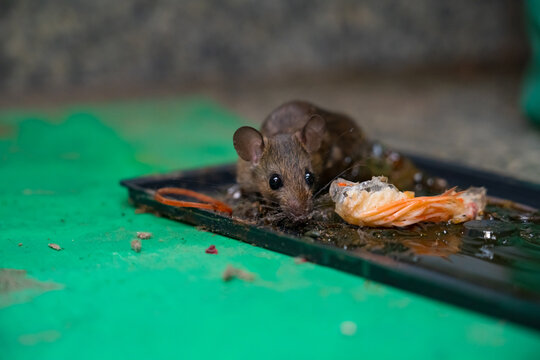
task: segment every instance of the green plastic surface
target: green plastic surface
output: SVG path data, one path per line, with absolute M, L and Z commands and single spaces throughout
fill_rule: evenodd
M 234 161 L 236 157 L 231 141 L 233 130 L 246 122 L 212 103 L 195 99 L 162 100 L 70 106 L 37 110 L 0 111 L 0 268 L 24 269 L 35 282 L 26 282 L 11 275 L 0 278 L 0 359 L 142 359 L 155 358 L 284 359 L 363 358 L 434 359 L 537 359 L 540 353 L 540 333 L 535 331 L 309 263 L 296 264 L 294 259 L 150 214 L 136 214 L 127 201 L 127 191 L 118 185 L 119 179 Z M 228 263 L 256 274 L 256 280 L 223 282 L 221 275 Z M 154 236 L 149 240 L 142 240 L 142 253 L 136 253 L 129 248 L 138 231 L 150 231 Z M 339 328 L 344 321 L 351 321 L 358 327 L 353 335 L 344 335 Z M 219 255 L 207 255 L 204 250 L 212 244 L 218 248 Z M 47 243 L 58 243 L 64 250 L 54 251 Z M 9 290 L 7 286 L 26 285 L 25 289 Z

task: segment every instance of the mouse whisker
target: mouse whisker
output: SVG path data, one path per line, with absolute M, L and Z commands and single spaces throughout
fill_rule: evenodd
M 267 206 L 280 207 L 280 203 L 275 201 L 273 201 L 266 199 L 260 199 L 261 202 L 261 206 Z
M 278 210 L 279 208 L 275 206 L 269 206 L 261 205 L 261 207 L 260 205 L 261 209 L 268 210 Z
M 280 212 L 277 213 L 265 216 L 265 221 L 278 222 L 286 219 L 286 215 L 284 213 Z
M 359 163 L 361 164 L 356 164 L 344 170 L 334 177 L 325 185 L 320 189 L 313 195 L 314 198 L 320 194 L 323 191 L 336 179 L 348 171 L 358 167 L 366 166 L 365 163 Z
M 266 205 L 273 205 L 277 207 L 280 206 L 279 202 L 271 200 L 271 199 L 264 198 L 263 196 L 259 195 L 253 195 L 253 197 L 251 197 L 252 200 L 260 202 L 261 206 Z
M 316 210 L 326 208 L 330 205 L 329 203 L 326 203 L 322 204 L 316 204 L 313 206 L 313 210 Z

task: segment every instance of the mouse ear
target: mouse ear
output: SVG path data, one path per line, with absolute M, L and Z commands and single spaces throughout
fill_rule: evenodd
M 320 148 L 324 136 L 326 131 L 326 122 L 321 116 L 317 115 L 312 115 L 304 127 L 301 131 L 297 133 L 297 136 L 308 152 L 308 153 L 312 153 L 316 151 Z
M 241 158 L 246 161 L 249 161 L 255 164 L 259 161 L 263 152 L 264 148 L 264 143 L 263 138 L 261 133 L 252 127 L 245 126 L 240 128 L 234 133 L 233 138 L 233 142 L 235 149 L 239 156 Z

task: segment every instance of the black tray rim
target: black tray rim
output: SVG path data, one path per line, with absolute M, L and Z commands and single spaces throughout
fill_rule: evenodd
M 491 316 L 508 320 L 540 331 L 540 303 L 517 298 L 487 287 L 483 287 L 462 281 L 451 276 L 397 261 L 389 257 L 366 252 L 351 252 L 329 245 L 276 232 L 265 227 L 257 227 L 231 217 L 202 209 L 178 208 L 158 203 L 153 199 L 154 192 L 143 188 L 141 184 L 152 181 L 174 177 L 193 176 L 210 171 L 231 171 L 235 164 L 223 164 L 202 168 L 176 171 L 164 174 L 151 175 L 123 180 L 119 183 L 128 189 L 130 200 L 137 206 L 144 205 L 161 214 L 175 220 L 197 226 L 201 225 L 212 232 L 290 256 L 300 256 L 311 262 L 339 270 L 419 295 Z M 522 189 L 540 193 L 540 185 L 485 171 L 477 170 L 465 166 L 412 155 L 412 159 L 420 167 L 438 176 L 436 170 L 440 167 L 454 171 L 461 176 L 472 176 L 476 181 L 486 179 L 514 188 L 518 187 Z

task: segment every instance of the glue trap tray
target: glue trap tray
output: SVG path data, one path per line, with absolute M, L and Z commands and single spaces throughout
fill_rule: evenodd
M 182 187 L 223 199 L 227 191 L 235 182 L 235 165 L 226 165 L 127 180 L 120 183 L 128 189 L 130 199 L 135 205 L 169 218 L 202 227 L 210 231 L 248 243 L 343 271 L 493 316 L 510 320 L 540 330 L 540 221 L 538 212 L 513 210 L 499 205 L 489 205 L 483 220 L 454 225 L 423 225 L 399 229 L 362 229 L 337 221 L 332 227 L 321 221 L 311 228 L 280 228 L 271 224 L 251 221 L 235 214 L 231 216 L 202 209 L 173 207 L 154 201 L 154 194 L 157 189 L 165 187 Z M 445 178 L 451 186 L 466 188 L 470 186 L 484 186 L 488 191 L 488 195 L 502 198 L 540 209 L 540 186 L 461 166 L 413 156 L 413 160 L 420 169 L 432 175 Z

